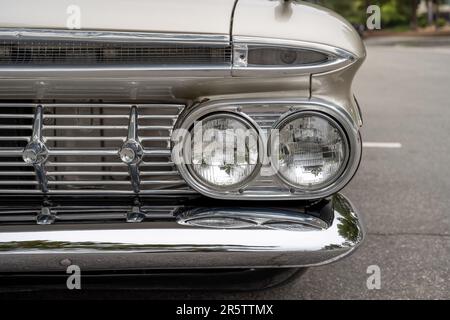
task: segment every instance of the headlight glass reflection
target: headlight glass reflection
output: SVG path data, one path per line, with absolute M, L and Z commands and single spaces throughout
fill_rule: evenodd
M 317 113 L 300 113 L 283 124 L 279 129 L 279 137 L 277 162 L 279 175 L 287 181 L 288 183 L 297 187 L 308 189 L 314 189 L 330 183 L 340 175 L 346 164 L 347 154 L 347 143 L 346 138 L 336 122 L 330 118 L 321 115 Z
M 225 188 L 237 187 L 243 183 L 254 173 L 258 166 L 258 135 L 255 129 L 246 121 L 234 115 L 228 114 L 215 114 L 207 117 L 201 121 L 195 124 L 191 148 L 192 152 L 192 160 L 191 169 L 198 178 L 210 186 Z

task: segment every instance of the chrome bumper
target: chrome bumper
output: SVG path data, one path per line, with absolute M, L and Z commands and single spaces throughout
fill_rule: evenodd
M 41 226 L 0 226 L 0 272 L 23 272 L 62 271 L 66 269 L 68 264 L 78 265 L 83 270 L 103 270 L 200 268 L 299 267 L 315 266 L 333 262 L 353 252 L 362 242 L 364 235 L 363 227 L 360 218 L 350 203 L 343 195 L 335 194 L 328 202 L 330 214 L 326 220 L 318 214 L 297 213 L 293 214 L 279 209 L 269 209 L 206 208 L 200 212 L 194 210 L 178 213 L 178 218 L 167 221 L 155 221 L 132 224 L 84 224 Z M 227 228 L 224 217 L 247 223 L 236 228 Z

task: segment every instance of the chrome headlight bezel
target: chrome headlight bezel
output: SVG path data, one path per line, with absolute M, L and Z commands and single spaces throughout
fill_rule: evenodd
M 207 114 L 224 112 L 234 114 L 252 124 L 262 139 L 259 139 L 259 156 L 262 163 L 257 173 L 240 186 L 231 190 L 211 188 L 205 185 L 193 176 L 186 165 L 182 164 L 179 160 L 175 161 L 178 171 L 190 187 L 203 195 L 213 198 L 227 200 L 310 200 L 325 198 L 341 190 L 352 178 L 356 172 L 361 158 L 362 146 L 357 118 L 347 107 L 340 106 L 320 99 L 302 99 L 298 98 L 278 99 L 269 99 L 259 98 L 257 99 L 232 99 L 204 102 L 186 109 L 184 113 L 179 118 L 175 128 L 188 130 L 193 123 Z M 302 112 L 316 112 L 324 115 L 334 120 L 347 138 L 347 151 L 348 155 L 345 167 L 332 183 L 324 185 L 319 189 L 310 190 L 289 185 L 275 173 L 270 178 L 272 182 L 267 189 L 260 187 L 260 179 L 264 171 L 268 169 L 273 170 L 270 161 L 270 145 L 269 134 L 264 131 L 255 117 L 255 110 L 261 113 L 276 112 L 277 118 L 270 127 L 275 128 L 297 113 Z M 173 160 L 184 156 L 182 149 L 172 149 Z M 178 141 L 179 137 L 172 140 Z

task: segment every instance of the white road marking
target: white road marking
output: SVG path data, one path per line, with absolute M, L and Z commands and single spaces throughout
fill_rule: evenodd
M 402 148 L 402 144 L 397 142 L 363 142 L 363 147 L 366 148 Z

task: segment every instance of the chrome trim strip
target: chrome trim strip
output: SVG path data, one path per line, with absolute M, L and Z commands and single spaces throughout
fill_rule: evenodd
M 62 271 L 66 268 L 59 263 L 64 259 L 69 259 L 83 270 L 116 270 L 166 268 L 207 268 L 315 266 L 330 263 L 350 254 L 362 243 L 365 231 L 360 217 L 349 201 L 344 196 L 337 194 L 332 197 L 333 216 L 324 228 L 298 229 L 263 229 L 256 227 L 236 229 L 208 228 L 190 225 L 179 224 L 175 219 L 140 223 L 66 225 L 0 226 L 0 272 Z M 280 221 L 284 221 L 282 208 L 278 210 Z M 241 209 L 232 207 L 228 209 L 239 213 Z M 303 219 L 300 214 L 297 219 Z
M 294 40 L 241 36 L 233 36 L 232 40 L 233 46 L 233 60 L 232 76 L 258 76 L 285 75 L 298 74 L 321 73 L 342 68 L 355 62 L 357 58 L 355 55 L 345 50 L 324 44 L 318 43 L 300 41 Z M 329 62 L 315 65 L 295 66 L 296 67 L 282 66 L 278 67 L 268 66 L 254 67 L 256 66 L 243 66 L 240 60 L 236 58 L 236 52 L 242 52 L 243 48 L 250 45 L 258 45 L 270 47 L 288 47 L 306 50 L 316 51 L 327 55 L 332 58 Z
M 36 29 L 16 28 L 12 29 L 6 28 L 0 28 L 0 39 L 10 39 L 37 40 L 45 38 L 51 40 L 69 40 L 92 41 L 128 42 L 156 42 L 160 43 L 173 42 L 192 44 L 215 44 L 219 45 L 228 44 L 230 39 L 229 35 L 211 34 L 191 34 L 169 33 L 124 32 L 106 31 L 61 30 L 51 29 Z
M 231 65 L 227 66 L 218 66 L 214 65 L 196 66 L 185 65 L 175 66 L 153 67 L 137 66 L 129 65 L 131 66 L 103 67 L 37 67 L 33 68 L 29 67 L 0 67 L 0 77 L 4 79 L 27 78 L 48 78 L 61 77 L 67 80 L 74 78 L 90 77 L 103 79 L 118 78 L 118 79 L 129 78 L 165 77 L 169 77 L 182 76 L 187 78 L 206 77 L 218 77 L 231 76 Z

